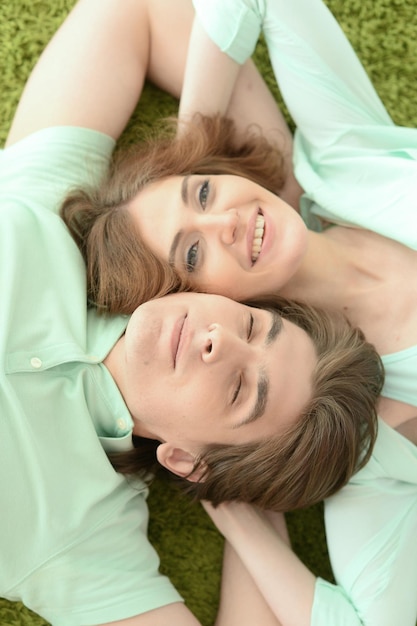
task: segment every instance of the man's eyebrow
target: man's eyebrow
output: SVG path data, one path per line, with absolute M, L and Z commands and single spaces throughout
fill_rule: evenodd
M 249 415 L 233 427 L 238 428 L 253 422 L 260 418 L 264 413 L 266 408 L 268 396 L 269 386 L 269 380 L 264 371 L 262 370 L 258 378 L 257 391 L 257 398 L 254 406 Z
M 183 230 L 181 228 L 176 234 L 171 245 L 169 255 L 169 264 L 174 267 L 175 264 L 175 259 L 178 246 L 183 234 Z M 181 197 L 184 204 L 187 205 L 188 203 L 188 182 L 191 175 L 186 175 L 188 176 L 184 176 L 181 186 Z
M 282 328 L 282 317 L 278 314 L 276 310 L 271 309 L 270 312 L 272 316 L 272 322 L 265 341 L 265 345 L 268 346 L 276 339 Z
M 267 405 L 269 386 L 269 379 L 264 370 L 261 370 L 258 378 L 257 391 L 257 396 L 255 404 L 249 415 L 237 424 L 235 428 L 254 422 L 264 414 Z M 282 328 L 282 317 L 274 310 L 270 310 L 272 317 L 272 323 L 265 339 L 265 346 L 270 345 L 278 336 Z

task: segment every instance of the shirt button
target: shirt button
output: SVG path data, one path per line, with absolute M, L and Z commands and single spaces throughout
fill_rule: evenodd
M 120 418 L 116 420 L 116 422 L 119 429 L 122 430 L 126 429 L 126 421 L 124 419 Z
M 33 368 L 38 369 L 42 367 L 42 360 L 37 357 L 33 357 L 30 359 L 30 363 Z

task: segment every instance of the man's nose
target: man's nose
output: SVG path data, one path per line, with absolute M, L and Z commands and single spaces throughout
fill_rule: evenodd
M 221 323 L 215 323 L 209 326 L 203 339 L 202 352 L 202 358 L 205 363 L 212 364 L 228 360 L 232 363 L 232 361 L 238 363 L 249 357 L 249 344 L 236 333 L 226 328 Z

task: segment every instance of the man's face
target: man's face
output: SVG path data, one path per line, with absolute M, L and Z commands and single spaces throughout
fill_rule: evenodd
M 317 360 L 314 346 L 309 336 L 297 326 L 266 310 L 251 308 L 221 296 L 195 293 L 181 293 L 147 302 L 137 309 L 129 322 L 124 339 L 124 382 L 123 395 L 137 425 L 136 432 L 180 447 L 198 455 L 207 443 L 240 444 L 277 435 L 297 419 L 310 399 L 312 391 L 312 376 Z

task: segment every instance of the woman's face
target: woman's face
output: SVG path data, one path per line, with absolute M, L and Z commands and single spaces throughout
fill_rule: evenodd
M 138 426 L 137 433 L 163 441 L 168 441 L 197 454 L 209 443 L 239 444 L 273 436 L 280 433 L 297 419 L 310 399 L 312 391 L 312 373 L 318 360 L 311 338 L 299 327 L 266 310 L 252 308 L 221 296 L 195 293 L 180 293 L 147 302 L 139 307 L 130 319 L 123 341 L 124 399 Z
M 192 285 L 203 291 L 220 294 L 236 299 L 242 299 L 261 294 L 277 292 L 294 276 L 306 251 L 307 243 L 307 230 L 301 218 L 295 210 L 271 192 L 245 178 L 227 175 L 207 176 L 194 175 L 183 177 L 172 177 L 152 184 L 141 191 L 131 203 L 129 209 L 145 242 L 157 256 L 170 262 L 179 273 L 186 274 Z

